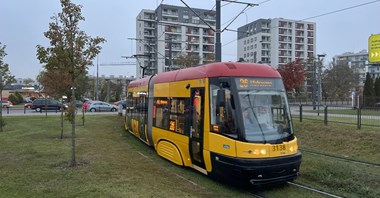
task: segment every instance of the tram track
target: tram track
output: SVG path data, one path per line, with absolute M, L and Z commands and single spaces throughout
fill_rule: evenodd
M 334 155 L 328 154 L 323 153 L 306 149 L 300 149 L 300 151 L 314 155 L 327 157 L 335 159 L 349 162 L 354 163 L 370 166 L 380 167 L 380 163 L 375 163 L 363 161 L 359 160 L 351 159 Z
M 290 182 L 286 182 L 290 185 L 298 187 L 304 189 L 320 194 L 330 197 L 337 198 L 344 198 L 342 197 L 337 195 L 321 190 L 314 188 L 308 185 L 298 183 Z
M 306 190 L 311 191 L 315 193 L 323 195 L 327 197 L 338 198 L 342 198 L 344 197 L 328 192 L 315 188 L 310 185 L 298 183 L 292 182 L 285 182 L 290 186 L 292 186 Z M 261 192 L 259 192 L 256 190 L 249 190 L 248 193 L 249 194 L 253 197 L 260 198 L 270 198 L 270 196 L 267 196 Z
M 248 194 L 252 196 L 252 197 L 259 198 L 268 198 L 270 197 L 266 196 L 262 193 L 257 192 L 252 190 L 248 191 Z

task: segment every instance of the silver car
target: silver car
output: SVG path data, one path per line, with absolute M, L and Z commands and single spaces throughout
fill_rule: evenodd
M 113 112 L 117 111 L 118 107 L 118 106 L 113 105 L 106 102 L 100 101 L 92 101 L 88 109 L 91 112 Z

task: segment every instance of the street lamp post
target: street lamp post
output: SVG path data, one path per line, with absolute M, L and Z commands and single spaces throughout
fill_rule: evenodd
M 316 110 L 316 102 L 318 102 L 318 114 L 319 112 L 319 107 L 321 103 L 321 94 L 322 88 L 321 84 L 322 84 L 321 80 L 322 66 L 322 61 L 326 54 L 317 54 L 317 58 L 318 62 L 317 64 L 316 61 L 314 61 L 313 66 L 313 90 L 312 94 L 313 100 L 313 110 Z M 318 87 L 317 85 L 318 82 Z
M 316 83 L 316 62 L 314 59 L 313 64 L 313 81 L 312 96 L 312 100 L 313 110 L 316 110 L 316 88 L 317 90 L 316 86 L 317 88 Z
M 319 104 L 321 104 L 322 96 L 322 72 L 323 62 L 323 58 L 327 55 L 325 54 L 320 54 L 318 55 L 319 65 L 319 69 L 318 67 L 319 72 L 319 76 L 318 80 L 319 82 L 318 86 L 319 84 L 318 98 Z

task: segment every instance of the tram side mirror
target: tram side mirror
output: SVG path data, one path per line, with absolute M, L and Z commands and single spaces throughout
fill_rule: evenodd
M 225 107 L 225 90 L 221 89 L 220 88 L 217 92 L 217 103 L 218 107 Z

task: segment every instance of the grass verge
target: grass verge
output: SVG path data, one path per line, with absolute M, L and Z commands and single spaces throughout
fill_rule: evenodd
M 0 136 L 0 197 L 207 197 L 253 197 L 244 189 L 233 187 L 212 180 L 194 170 L 177 166 L 170 162 L 159 157 L 153 149 L 147 146 L 124 130 L 122 117 L 113 115 L 94 115 L 86 117 L 85 126 L 76 126 L 77 142 L 77 156 L 78 166 L 74 168 L 69 167 L 71 148 L 71 125 L 65 121 L 64 128 L 64 138 L 60 140 L 60 116 L 40 116 L 8 117 L 4 118 L 7 124 Z M 296 182 L 306 183 L 345 197 L 380 197 L 378 189 L 379 183 L 379 169 L 356 164 L 349 164 L 331 159 L 308 155 L 304 153 L 300 176 Z M 379 162 L 378 146 L 379 134 L 375 129 L 356 130 L 352 127 L 345 125 L 323 127 L 320 123 L 316 123 L 305 121 L 301 123 L 295 121 L 295 127 L 301 148 L 315 149 L 330 153 L 362 159 L 367 159 L 373 162 Z M 280 186 L 258 189 L 263 195 L 271 197 L 324 197 L 318 194 L 291 186 Z

